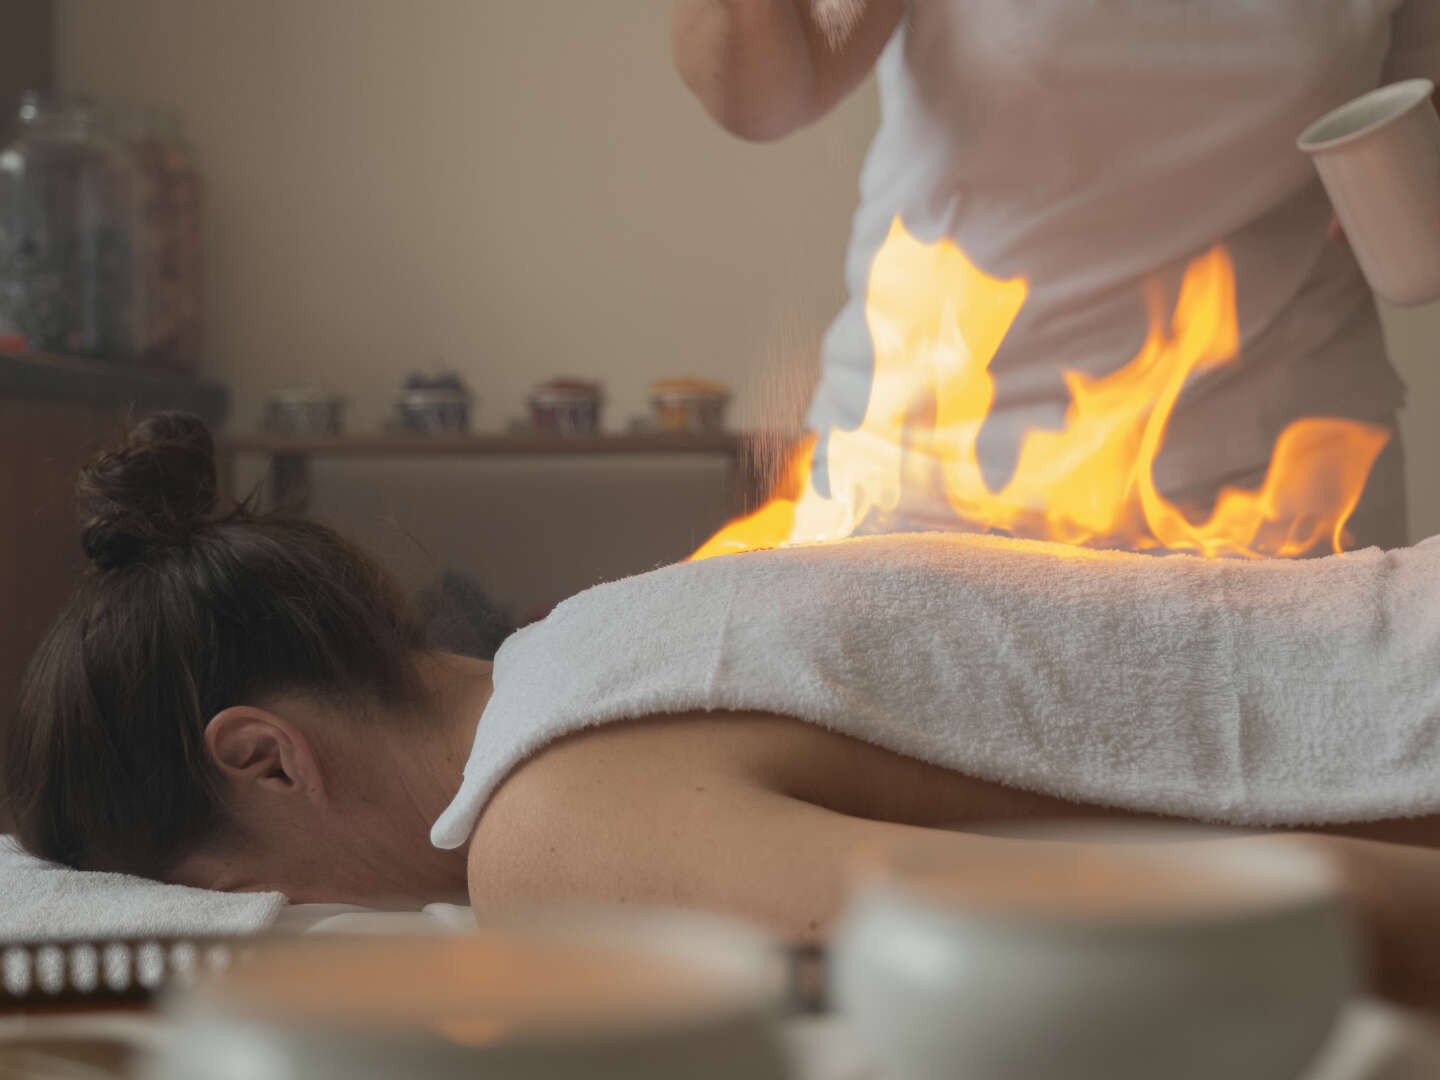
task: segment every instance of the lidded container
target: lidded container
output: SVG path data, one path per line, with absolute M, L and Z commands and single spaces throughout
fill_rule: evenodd
M 730 396 L 729 387 L 719 382 L 689 377 L 653 380 L 650 386 L 650 399 L 656 425 L 662 432 L 716 433 L 724 430 L 724 415 Z
M 694 912 L 540 907 L 481 919 L 473 932 L 359 936 L 315 935 L 260 943 L 221 977 L 169 1000 L 167 1035 L 141 1074 L 149 1080 L 375 1080 L 403 1077 L 456 1080 L 788 1080 L 793 1075 L 779 1036 L 787 973 L 776 944 L 747 926 Z
M 574 378 L 555 378 L 536 387 L 527 400 L 529 408 L 532 429 L 539 432 L 562 435 L 592 435 L 599 432 L 603 395 L 599 382 Z
M 444 372 L 434 376 L 427 376 L 417 373 L 408 377 L 396 401 L 396 427 L 403 431 L 427 434 L 463 434 L 469 430 L 471 407 L 475 399 L 456 372 Z
M 0 321 L 22 335 L 32 349 L 128 361 L 135 356 L 135 301 L 133 289 L 133 209 L 138 177 L 131 157 L 95 103 L 85 98 L 48 95 L 31 91 L 21 98 L 18 135 L 0 154 Z
M 292 436 L 339 436 L 343 430 L 344 398 L 322 387 L 298 385 L 274 391 L 267 400 L 263 423 L 264 429 L 273 434 Z

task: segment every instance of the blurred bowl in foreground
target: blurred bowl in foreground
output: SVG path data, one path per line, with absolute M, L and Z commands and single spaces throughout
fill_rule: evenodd
M 670 1078 L 779 1080 L 787 1074 L 774 1025 L 786 996 L 783 956 L 763 934 L 741 924 L 686 912 L 585 909 L 558 909 L 485 922 L 474 935 L 395 937 L 315 937 L 263 946 L 216 981 L 172 1002 L 179 1033 L 168 1049 L 150 1062 L 151 1080 L 248 1080 L 252 1078 L 331 1080 L 408 1076 L 542 1080 Z
M 1343 911 L 1331 867 L 1308 849 L 1277 837 L 1178 842 L 1189 833 L 1128 827 L 1096 834 L 1060 833 L 1066 840 L 974 837 L 962 861 L 931 846 L 887 861 L 856 892 L 831 948 L 831 996 L 891 1075 L 918 1080 L 1064 1076 L 1068 1080 L 1277 1080 L 1296 1077 L 1316 1054 L 1358 982 L 1357 940 Z

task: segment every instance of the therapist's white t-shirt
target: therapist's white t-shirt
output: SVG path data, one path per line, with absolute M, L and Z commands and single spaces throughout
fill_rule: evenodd
M 1440 0 L 911 0 L 907 17 L 877 64 L 883 118 L 865 165 L 846 269 L 851 299 L 825 339 L 821 381 L 808 418 L 813 428 L 855 427 L 863 416 L 873 364 L 863 308 L 869 265 L 896 215 L 923 240 L 948 236 L 988 274 L 1030 278 L 1030 297 L 990 368 L 995 378 L 995 410 L 981 433 L 980 454 L 991 487 L 1004 485 L 1026 427 L 1060 425 L 1068 400 L 1061 369 L 1105 374 L 1131 360 L 1147 335 L 1146 281 L 1160 281 L 1172 304 L 1188 261 L 1223 240 L 1236 263 L 1241 360 L 1194 377 L 1182 396 L 1155 472 L 1162 491 L 1203 494 L 1268 462 L 1276 434 L 1299 415 L 1329 415 L 1390 422 L 1403 401 L 1404 387 L 1385 357 L 1375 306 L 1349 249 L 1326 238 L 1331 211 L 1309 160 L 1294 147 L 1298 132 L 1325 111 L 1385 81 L 1440 72 Z

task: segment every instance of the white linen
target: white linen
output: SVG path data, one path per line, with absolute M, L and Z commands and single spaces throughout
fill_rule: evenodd
M 495 659 L 493 695 L 480 720 L 460 791 L 432 828 L 432 843 L 445 849 L 463 845 L 495 787 L 511 769 L 551 741 L 584 728 L 629 718 L 707 710 L 761 711 L 789 716 L 969 775 L 1080 802 L 1245 826 L 1309 825 L 1440 812 L 1440 538 L 1388 553 L 1374 549 L 1306 561 L 1250 561 L 1083 551 L 1059 545 L 959 534 L 882 535 L 679 564 L 586 590 L 508 640 Z
M 1440 78 L 1440 3 L 1423 0 L 915 0 L 875 69 L 883 116 L 863 170 L 845 270 L 849 300 L 825 339 L 821 381 L 808 417 L 812 428 L 856 427 L 865 412 L 873 360 L 864 308 L 870 266 L 896 215 L 922 240 L 949 237 L 986 273 L 1030 280 L 1030 297 L 992 365 L 996 398 L 978 447 L 992 488 L 1003 487 L 1025 429 L 1058 424 L 1069 398 L 1060 369 L 1103 375 L 1132 360 L 1146 336 L 1148 286 L 1173 303 L 1187 262 L 1223 241 L 1235 263 L 1242 359 L 1194 376 L 1180 400 L 1155 471 L 1162 491 L 1200 496 L 1268 461 L 1274 439 L 1288 421 L 1309 414 L 1384 422 L 1403 402 L 1403 385 L 1387 361 L 1373 300 L 1349 249 L 1326 239 L 1331 207 L 1295 138 L 1310 121 L 1381 82 L 1418 75 Z M 915 510 L 913 528 L 950 519 L 949 508 L 938 500 L 929 518 Z
M 11 836 L 0 837 L 0 944 L 60 940 L 149 939 L 243 935 L 261 931 L 273 924 L 287 902 L 280 892 L 228 893 L 163 883 L 123 874 L 80 871 L 36 858 L 22 850 Z
M 473 910 L 470 906 L 436 902 L 417 910 L 384 910 L 349 904 L 330 904 L 316 903 L 293 905 L 283 912 L 272 929 L 278 934 L 338 933 L 348 935 L 377 934 L 411 934 L 430 935 L 474 932 L 476 925 Z
M 167 951 L 180 950 L 170 961 L 194 966 L 202 960 L 189 945 L 160 944 L 178 939 L 236 936 L 258 933 L 274 925 L 287 903 L 279 892 L 228 893 L 163 883 L 123 874 L 82 871 L 39 859 L 22 850 L 12 836 L 0 836 L 0 1003 L 7 995 L 21 997 L 37 986 L 53 994 L 69 983 L 86 992 L 102 986 L 119 991 L 136 984 L 157 987 L 167 966 Z M 27 944 L 64 941 L 95 942 L 67 950 L 53 946 L 36 949 L 23 948 Z M 135 950 L 117 943 L 124 941 L 149 942 Z
M 414 911 L 387 911 L 349 904 L 289 904 L 280 892 L 232 893 L 167 884 L 121 874 L 85 872 L 41 860 L 23 851 L 11 836 L 0 836 L 0 1003 L 6 994 L 22 995 L 35 986 L 57 991 L 67 984 L 67 968 L 78 989 L 105 987 L 118 991 L 135 984 L 156 987 L 165 979 L 167 949 L 192 967 L 206 963 L 228 964 L 228 958 L 206 958 L 173 940 L 272 934 L 332 933 L 353 934 L 440 934 L 473 931 L 475 924 L 471 907 L 436 902 Z M 99 950 L 84 946 L 67 958 L 63 948 L 26 949 L 20 946 L 63 941 L 94 942 Z M 114 944 L 120 941 L 153 942 L 133 950 Z
M 23 851 L 12 836 L 0 836 L 0 946 L 35 942 L 129 940 L 248 935 L 267 931 L 283 935 L 317 932 L 368 933 L 438 932 L 474 929 L 474 915 L 470 906 L 436 902 L 411 911 L 384 910 L 346 903 L 289 904 L 280 892 L 234 893 L 171 885 L 126 875 L 83 872 L 42 860 Z

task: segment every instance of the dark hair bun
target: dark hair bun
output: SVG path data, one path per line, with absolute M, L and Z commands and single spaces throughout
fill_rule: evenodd
M 141 559 L 149 550 L 186 543 L 214 508 L 216 499 L 216 470 L 213 438 L 203 422 L 193 415 L 179 412 L 154 413 L 135 427 L 122 447 L 102 454 L 82 470 L 76 489 L 82 528 L 82 546 L 87 556 L 103 569 L 114 569 Z

